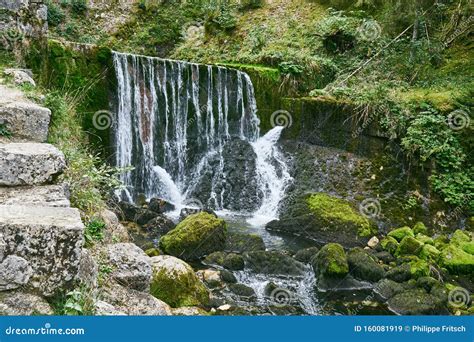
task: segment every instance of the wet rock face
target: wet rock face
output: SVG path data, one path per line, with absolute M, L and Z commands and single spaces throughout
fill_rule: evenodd
M 257 251 L 253 252 L 244 253 L 245 267 L 254 272 L 264 274 L 291 276 L 303 276 L 306 269 L 304 264 L 279 251 Z
M 4 257 L 13 256 L 19 257 L 27 261 L 31 270 L 31 275 L 25 286 L 47 296 L 53 295 L 58 289 L 67 289 L 72 283 L 78 272 L 81 256 L 84 227 L 77 209 L 50 207 L 20 206 L 0 206 L 0 233 L 3 237 L 2 248 Z
M 215 174 L 221 170 L 220 162 L 219 158 L 211 158 L 205 174 L 195 188 L 190 197 L 198 198 L 201 202 L 207 204 L 212 210 L 215 204 L 212 200 L 208 200 L 214 185 L 214 192 L 220 197 L 222 193 L 223 207 L 234 211 L 245 211 L 252 212 L 261 206 L 263 194 L 258 191 L 256 174 L 255 153 L 249 142 L 235 138 L 226 143 L 222 153 L 224 161 L 222 172 L 225 176 L 223 179 L 216 182 L 214 178 Z

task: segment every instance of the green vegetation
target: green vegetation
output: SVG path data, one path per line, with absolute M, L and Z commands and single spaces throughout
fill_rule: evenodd
M 91 246 L 97 241 L 102 241 L 104 237 L 104 236 L 103 232 L 105 228 L 105 224 L 103 221 L 95 219 L 91 219 L 87 224 L 85 228 L 84 236 L 85 238 L 85 245 L 86 247 Z
M 95 304 L 94 291 L 85 287 L 80 287 L 66 293 L 58 295 L 52 301 L 52 305 L 56 316 L 57 315 L 81 316 L 84 315 L 94 315 L 95 309 Z
M 318 194 L 313 194 L 307 199 L 307 203 L 310 209 L 323 223 L 329 227 L 333 225 L 340 226 L 344 226 L 349 225 L 355 228 L 358 236 L 365 237 L 373 236 L 377 231 L 376 227 L 374 227 L 368 219 L 358 213 L 351 207 L 350 203 L 342 199 L 333 197 L 324 193 L 316 193 Z

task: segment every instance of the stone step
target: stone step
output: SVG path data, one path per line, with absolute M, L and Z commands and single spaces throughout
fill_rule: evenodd
M 68 187 L 64 184 L 60 184 L 58 185 L 32 186 L 16 187 L 6 187 L 0 188 L 0 205 L 28 205 L 37 206 L 60 207 L 69 207 L 70 205 Z
M 0 144 L 0 186 L 12 186 L 35 185 L 51 183 L 54 178 L 63 172 L 66 165 L 64 155 L 57 148 L 50 144 L 30 143 L 10 143 L 8 144 Z
M 4 126 L 11 135 L 15 138 L 27 139 L 36 142 L 45 142 L 47 139 L 48 131 L 51 115 L 51 111 L 32 102 L 25 98 L 23 94 L 19 91 L 0 85 L 0 125 Z
M 83 237 L 84 227 L 78 210 L 71 208 L 5 205 L 0 205 L 0 291 L 10 290 L 21 287 L 25 287 L 46 296 L 51 296 L 59 289 L 64 289 L 71 285 L 78 273 L 83 243 Z

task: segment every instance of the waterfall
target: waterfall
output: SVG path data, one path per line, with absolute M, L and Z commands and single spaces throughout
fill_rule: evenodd
M 217 66 L 208 66 L 178 61 L 113 52 L 113 60 L 117 83 L 115 111 L 116 115 L 113 128 L 116 161 L 116 165 L 123 168 L 132 166 L 133 170 L 120 175 L 126 189 L 117 194 L 122 200 L 134 202 L 139 194 L 144 194 L 147 198 L 158 197 L 170 201 L 179 207 L 190 200 L 216 210 L 227 209 L 232 211 L 254 213 L 260 217 L 275 218 L 279 202 L 290 179 L 284 159 L 276 145 L 282 129 L 278 126 L 260 138 L 259 122 L 253 85 L 248 75 L 240 71 Z

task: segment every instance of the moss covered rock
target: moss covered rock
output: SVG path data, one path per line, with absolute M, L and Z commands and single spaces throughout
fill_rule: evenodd
M 460 246 L 463 244 L 471 241 L 471 237 L 468 232 L 465 232 L 459 229 L 455 231 L 451 237 L 451 243 L 456 245 Z
M 415 238 L 419 241 L 424 244 L 427 244 L 434 245 L 434 240 L 430 237 L 420 233 L 418 233 Z
M 213 215 L 206 212 L 200 212 L 189 216 L 178 224 L 175 228 L 160 239 L 160 246 L 165 253 L 182 258 L 185 260 L 194 260 L 216 251 L 222 250 L 225 246 L 227 230 L 226 224 L 224 220 L 218 218 Z
M 314 256 L 319 252 L 319 248 L 317 247 L 311 247 L 303 249 L 302 249 L 297 252 L 294 256 L 295 259 L 301 262 L 308 263 L 309 263 Z
M 229 233 L 226 240 L 225 249 L 226 252 L 241 253 L 253 251 L 265 250 L 265 245 L 263 239 L 259 235 L 253 234 Z
M 158 256 L 151 258 L 153 272 L 150 293 L 157 298 L 165 302 L 175 308 L 185 306 L 207 306 L 209 303 L 209 295 L 208 291 L 202 282 L 198 278 L 191 267 L 183 261 L 172 256 Z
M 274 231 L 279 231 L 301 235 L 302 230 L 307 235 L 319 241 L 326 243 L 332 242 L 339 243 L 348 247 L 362 246 L 366 244 L 369 238 L 377 234 L 377 226 L 367 218 L 360 214 L 354 208 L 348 201 L 322 193 L 313 193 L 304 195 L 295 200 L 286 210 L 281 216 L 280 220 L 276 220 L 267 224 L 266 229 Z
M 445 314 L 446 310 L 445 304 L 446 306 L 445 298 L 440 298 L 434 294 L 428 293 L 424 288 L 418 288 L 412 289 L 400 293 L 391 298 L 388 302 L 389 309 L 399 315 L 422 315 Z
M 436 262 L 437 261 L 439 257 L 441 252 L 434 246 L 429 244 L 425 244 L 422 248 L 420 253 L 419 254 L 420 258 L 421 258 L 428 261 L 432 261 Z
M 424 260 L 420 259 L 416 259 L 418 260 L 411 261 L 410 264 L 410 272 L 413 279 L 416 279 L 420 277 L 424 277 L 429 276 L 430 272 L 429 264 Z
M 361 248 L 354 248 L 348 252 L 347 257 L 348 262 L 350 271 L 352 275 L 359 279 L 364 280 L 371 281 L 375 282 L 380 280 L 384 276 L 385 272 L 382 266 L 374 260 L 374 258 Z
M 417 222 L 413 227 L 413 230 L 414 234 L 421 234 L 428 235 L 428 230 L 426 226 L 421 222 Z
M 344 277 L 349 271 L 349 265 L 343 248 L 340 244 L 334 243 L 329 243 L 322 247 L 321 249 L 312 260 L 312 265 L 314 270 L 317 275 L 332 278 L 337 278 Z
M 410 236 L 405 236 L 401 241 L 397 250 L 397 255 L 418 255 L 422 248 L 423 244 L 423 243 L 415 239 L 414 237 Z
M 381 240 L 380 244 L 381 244 L 382 249 L 394 255 L 397 250 L 399 245 L 398 241 L 394 238 L 390 236 L 387 237 Z
M 450 273 L 455 274 L 474 274 L 474 255 L 467 253 L 460 247 L 454 244 L 449 244 L 441 253 L 440 262 L 442 266 L 446 268 Z
M 245 265 L 244 259 L 241 255 L 233 253 L 229 253 L 224 259 L 223 262 L 223 266 L 228 269 L 231 270 L 243 270 Z
M 285 276 L 301 276 L 305 274 L 305 265 L 302 263 L 294 259 L 290 256 L 280 251 L 256 251 L 245 253 L 244 256 L 247 269 L 248 268 L 254 272 L 262 274 L 269 274 Z
M 388 234 L 389 237 L 393 237 L 395 239 L 399 242 L 400 242 L 404 239 L 403 238 L 407 236 L 414 237 L 414 233 L 412 229 L 410 227 L 406 226 L 404 227 L 398 228 L 391 231 Z

